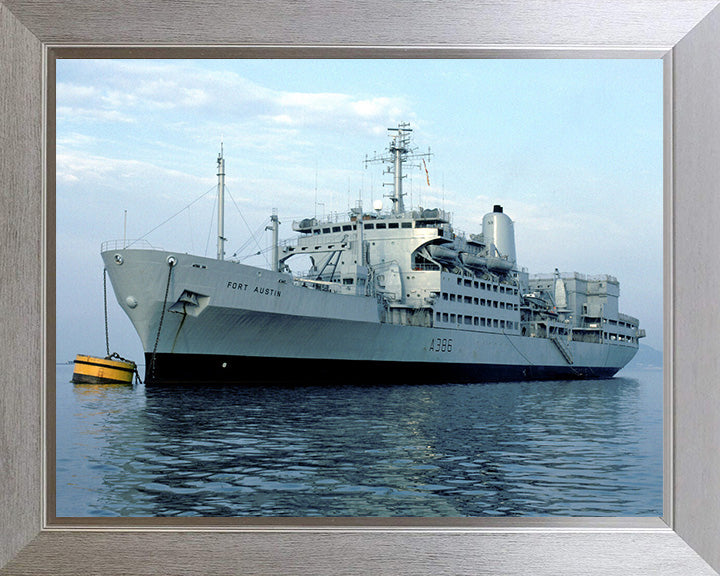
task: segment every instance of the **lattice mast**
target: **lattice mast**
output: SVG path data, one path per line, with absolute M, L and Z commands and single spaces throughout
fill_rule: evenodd
M 410 161 L 428 158 L 428 161 L 432 154 L 429 148 L 427 153 L 416 153 L 417 148 L 411 147 L 411 134 L 412 130 L 409 123 L 399 123 L 397 128 L 387 128 L 391 138 L 386 155 L 376 155 L 371 158 L 366 157 L 365 164 L 381 162 L 389 165 L 384 173 L 393 175 L 393 183 L 383 183 L 383 186 L 393 186 L 393 193 L 389 197 L 393 203 L 392 210 L 393 214 L 402 215 L 405 211 L 404 205 L 403 178 L 407 177 L 403 174 L 403 165 Z M 417 164 L 412 166 L 420 167 Z

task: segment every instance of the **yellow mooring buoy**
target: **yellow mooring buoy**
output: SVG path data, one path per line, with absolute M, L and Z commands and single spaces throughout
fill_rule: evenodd
M 115 354 L 105 358 L 100 358 L 83 355 L 77 355 L 74 361 L 74 371 L 71 382 L 77 384 L 132 384 L 133 378 L 137 371 L 136 363 L 122 358 Z

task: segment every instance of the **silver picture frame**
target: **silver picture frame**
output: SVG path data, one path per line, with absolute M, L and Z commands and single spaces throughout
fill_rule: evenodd
M 339 574 L 715 574 L 720 567 L 720 391 L 716 385 L 720 340 L 714 334 L 718 308 L 719 273 L 714 260 L 720 234 L 712 216 L 720 213 L 718 139 L 720 119 L 720 10 L 716 0 L 617 1 L 604 3 L 503 0 L 488 2 L 353 3 L 349 1 L 292 3 L 207 0 L 199 3 L 81 0 L 38 3 L 31 0 L 0 0 L 0 198 L 0 300 L 2 356 L 0 413 L 0 574 L 164 574 L 168 573 Z M 46 385 L 52 363 L 54 288 L 53 249 L 54 155 L 52 114 L 53 64 L 58 55 L 196 57 L 219 54 L 249 57 L 322 57 L 663 58 L 665 87 L 664 210 L 665 387 L 664 518 L 398 519 L 258 519 L 246 523 L 208 519 L 159 524 L 148 518 L 110 524 L 97 518 L 62 524 L 54 516 L 48 472 L 52 465 L 53 402 Z

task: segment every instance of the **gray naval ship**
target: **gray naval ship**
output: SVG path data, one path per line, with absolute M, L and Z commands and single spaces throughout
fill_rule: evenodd
M 273 238 L 270 270 L 226 259 L 223 216 L 225 165 L 222 150 L 218 157 L 218 238 L 216 259 L 139 246 L 135 243 L 105 242 L 102 257 L 119 304 L 133 323 L 145 350 L 145 383 L 254 382 L 474 382 L 611 377 L 632 359 L 644 334 L 637 319 L 618 312 L 619 284 L 614 276 L 552 273 L 533 276 L 517 265 L 513 222 L 498 204 L 483 217 L 481 230 L 468 235 L 452 228 L 450 215 L 441 209 L 404 208 L 403 169 L 406 162 L 424 163 L 425 156 L 412 147 L 410 125 L 403 123 L 389 130 L 390 142 L 387 152 L 365 161 L 387 163 L 392 182 L 392 210 L 383 211 L 381 200 L 367 213 L 358 206 L 342 218 L 309 218 L 293 222 L 296 239 L 278 242 L 279 219 L 275 213 L 270 220 Z M 289 268 L 298 255 L 306 255 L 309 271 L 298 275 Z

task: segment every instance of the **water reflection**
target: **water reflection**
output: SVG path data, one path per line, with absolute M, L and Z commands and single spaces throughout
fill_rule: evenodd
M 93 399 L 76 389 L 74 399 L 84 413 L 102 405 L 106 411 L 94 431 L 104 433 L 104 446 L 89 458 L 105 467 L 98 476 L 97 497 L 88 508 L 88 514 L 240 516 L 468 516 L 497 515 L 661 515 L 662 490 L 661 440 L 662 410 L 653 379 L 618 378 L 600 381 L 484 384 L 261 387 L 136 388 L 117 407 L 110 391 Z

